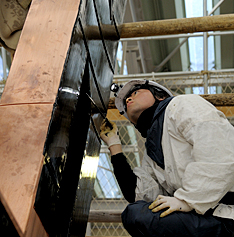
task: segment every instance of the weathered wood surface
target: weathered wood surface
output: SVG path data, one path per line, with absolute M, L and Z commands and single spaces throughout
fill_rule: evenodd
M 120 32 L 121 38 L 144 37 L 146 36 L 165 35 L 185 33 L 204 32 L 211 31 L 215 31 L 234 30 L 234 14 L 226 14 L 224 15 L 220 15 L 200 17 L 188 18 L 173 19 L 153 21 L 138 22 L 130 23 L 125 23 L 118 27 Z
M 228 94 L 213 94 L 199 95 L 208 101 L 215 106 L 234 106 L 234 94 L 230 94 L 232 93 Z
M 199 95 L 208 101 L 215 106 L 234 106 L 234 94 L 228 93 L 230 94 L 211 94 Z M 109 101 L 108 108 L 109 109 L 116 109 L 115 102 L 115 98 L 113 97 L 111 97 Z
M 39 179 L 43 163 L 43 150 L 54 102 L 56 97 L 65 59 L 69 45 L 72 31 L 79 7 L 79 0 L 49 0 L 45 1 L 37 0 L 33 0 L 21 35 L 5 88 L 0 103 L 0 148 L 1 152 L 0 161 L 0 180 L 1 200 L 5 200 L 4 205 L 6 210 L 10 212 L 10 217 L 20 236 L 45 236 L 47 235 L 33 207 Z
M 213 31 L 219 31 L 234 30 L 234 14 L 223 14 L 225 15 L 220 15 L 200 17 L 188 18 L 173 19 L 150 21 L 146 21 L 126 23 L 119 25 L 118 28 L 119 34 L 121 38 L 128 38 L 141 37 L 161 35 L 166 35 L 186 33 L 202 32 Z M 102 25 L 102 32 L 105 39 L 115 40 L 119 38 L 118 37 L 114 26 L 106 25 Z M 85 31 L 86 37 L 90 39 L 100 39 L 99 30 L 97 26 L 86 26 Z
M 89 214 L 89 217 L 88 222 L 100 222 L 117 223 L 121 223 L 121 215 L 122 211 L 110 210 L 101 211 L 99 210 L 91 210 Z

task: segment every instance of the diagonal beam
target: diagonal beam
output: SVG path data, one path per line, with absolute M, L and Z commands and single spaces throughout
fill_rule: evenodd
M 20 236 L 47 236 L 42 224 L 34 209 L 34 204 L 37 188 L 44 159 L 43 154 L 43 150 L 51 114 L 56 96 L 61 77 L 66 56 L 70 41 L 70 32 L 72 31 L 79 7 L 79 1 L 75 0 L 56 0 L 56 2 L 52 0 L 43 1 L 39 0 L 33 0 L 27 18 L 24 25 L 4 91 L 0 103 L 0 148 L 1 152 L 0 161 L 0 199 L 6 201 L 1 203 L 3 204 Z
M 229 94 L 209 94 L 199 95 L 202 97 L 212 104 L 217 107 L 230 106 L 234 106 L 234 97 L 232 93 L 227 93 Z M 115 97 L 111 97 L 109 101 L 108 108 L 109 109 L 116 109 L 115 102 Z

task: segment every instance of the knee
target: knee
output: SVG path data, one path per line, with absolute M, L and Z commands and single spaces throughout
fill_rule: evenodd
M 136 236 L 160 236 L 170 232 L 171 233 L 168 229 L 170 229 L 170 225 L 174 226 L 174 224 L 172 220 L 171 221 L 172 214 L 170 217 L 166 218 L 160 218 L 161 211 L 154 213 L 148 208 L 151 203 L 148 203 L 144 201 L 137 201 L 137 202 L 129 204 L 125 209 L 122 214 L 122 222 L 125 228 L 129 233 L 130 234 L 135 237 Z
M 149 211 L 148 206 L 151 204 L 144 201 L 139 201 L 132 203 L 127 206 L 121 215 L 123 224 L 126 223 L 126 224 L 130 223 L 135 222 L 135 221 L 139 215 L 144 215 L 144 212 L 148 212 Z
M 122 213 L 121 216 L 122 222 L 125 228 L 129 225 L 133 225 L 134 223 L 134 218 L 135 208 L 133 207 L 135 207 L 132 203 L 128 205 Z
M 148 206 L 151 204 L 144 201 L 137 201 L 137 202 L 129 204 L 125 209 L 122 214 L 121 217 L 122 217 L 122 221 L 124 228 L 128 231 L 130 235 L 135 237 L 136 236 L 138 237 L 145 236 L 142 231 L 139 224 L 140 223 L 142 218 L 146 218 L 147 215 L 144 215 L 144 212 L 149 211 Z

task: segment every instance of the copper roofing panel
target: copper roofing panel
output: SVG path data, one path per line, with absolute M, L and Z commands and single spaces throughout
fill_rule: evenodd
M 37 187 L 43 163 L 43 150 L 54 102 L 56 97 L 68 48 L 70 43 L 71 34 L 78 11 L 80 1 L 74 0 L 50 0 L 46 1 L 34 0 L 31 5 L 17 48 L 3 94 L 0 103 L 0 149 L 1 153 L 0 158 L 0 184 L 1 196 L 4 197 L 6 210 L 10 210 L 11 217 L 20 235 L 27 236 L 34 236 L 33 226 L 36 222 L 36 227 L 45 233 L 41 225 L 38 217 L 33 209 Z
M 22 105 L 0 106 L 0 122 L 1 126 L 0 135 L 0 149 L 1 153 L 0 160 L 0 189 L 10 209 L 22 232 L 24 232 L 27 225 L 29 215 L 34 202 L 38 182 L 43 162 L 43 150 L 52 108 L 52 104 L 50 105 Z

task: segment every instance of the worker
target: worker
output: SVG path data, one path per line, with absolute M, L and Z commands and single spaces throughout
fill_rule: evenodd
M 156 82 L 145 80 L 131 80 L 116 92 L 115 104 L 118 110 L 130 121 L 146 140 L 145 144 L 146 150 L 143 158 L 141 167 L 136 167 L 132 171 L 123 154 L 116 124 L 112 122 L 112 129 L 104 122 L 101 127 L 100 136 L 107 145 L 110 151 L 114 172 L 124 196 L 129 203 L 122 215 L 122 223 L 132 237 L 150 236 L 234 236 L 234 128 L 226 118 L 224 114 L 207 101 L 198 95 L 179 95 L 174 97 L 170 91 Z
M 7 51 L 11 53 L 12 59 L 13 59 L 14 54 L 18 44 L 21 33 L 31 4 L 31 0 L 1 0 L 0 3 L 1 16 L 0 19 L 0 46 L 4 47 Z

